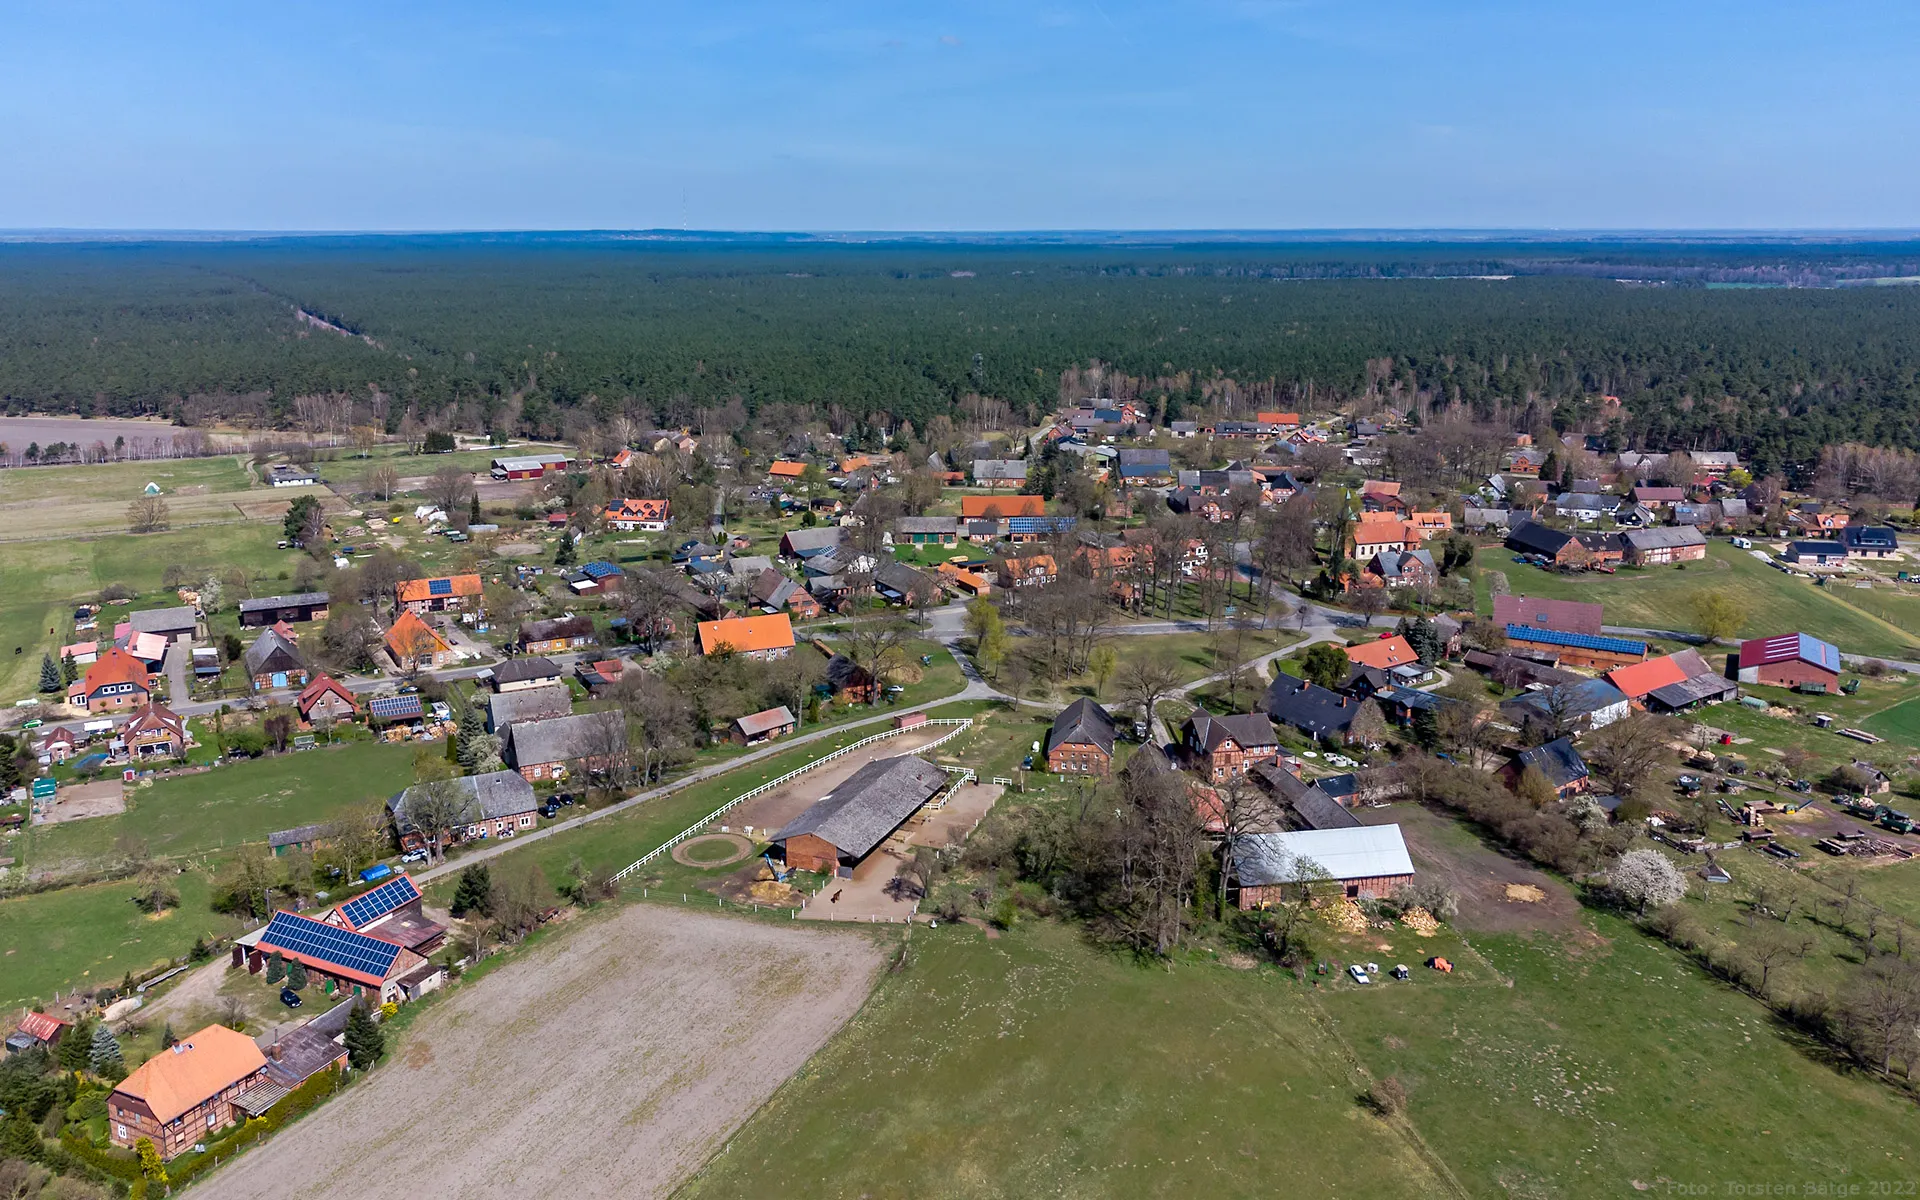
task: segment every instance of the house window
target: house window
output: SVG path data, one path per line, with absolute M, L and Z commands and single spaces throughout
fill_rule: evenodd
M 124 1140 L 127 1136 L 127 1130 L 125 1124 L 117 1124 L 116 1127 L 118 1137 Z
M 217 1113 L 210 1109 L 206 1115 L 206 1127 L 210 1130 L 216 1127 L 217 1119 Z

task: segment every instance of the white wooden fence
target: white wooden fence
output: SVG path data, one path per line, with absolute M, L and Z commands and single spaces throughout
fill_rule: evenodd
M 946 734 L 914 750 L 916 754 L 936 747 L 967 731 L 974 724 L 971 718 L 931 719 L 911 727 L 890 729 L 855 741 L 733 798 L 697 822 L 612 876 L 612 882 L 618 882 L 688 838 L 695 836 L 737 805 L 782 785 L 822 765 L 858 749 L 924 726 L 933 725 L 956 726 Z

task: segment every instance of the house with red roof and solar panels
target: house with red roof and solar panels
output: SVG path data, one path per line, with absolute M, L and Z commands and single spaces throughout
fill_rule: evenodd
M 327 995 L 369 996 L 378 1004 L 406 1002 L 435 990 L 445 981 L 445 969 L 397 941 L 282 909 L 265 927 L 235 940 L 231 963 L 258 975 L 277 953 L 285 962 L 299 962 Z
M 370 890 L 327 911 L 320 919 L 335 926 L 396 943 L 420 955 L 429 955 L 445 941 L 446 928 L 423 915 L 423 896 L 408 874 L 401 872 Z
M 1842 663 L 1838 647 L 1804 633 L 1791 633 L 1743 641 L 1737 655 L 1737 678 L 1741 682 L 1794 688 L 1803 691 L 1818 688 L 1837 694 Z

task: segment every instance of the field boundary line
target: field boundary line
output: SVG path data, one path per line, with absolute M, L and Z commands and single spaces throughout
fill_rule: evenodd
M 916 754 L 938 747 L 970 729 L 974 723 L 972 717 L 929 719 L 914 726 L 894 728 L 860 739 L 762 784 L 733 798 L 701 819 L 612 876 L 610 882 L 618 882 L 702 830 L 737 805 L 782 785 L 824 764 L 862 747 L 895 737 L 913 728 L 921 728 L 928 725 L 950 725 L 956 727 L 940 737 L 913 750 Z

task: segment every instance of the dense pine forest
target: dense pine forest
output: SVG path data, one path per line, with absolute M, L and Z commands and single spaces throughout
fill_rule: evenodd
M 238 416 L 264 423 L 291 422 L 300 395 L 351 395 L 371 420 L 554 435 L 578 419 L 625 415 L 676 425 L 737 399 L 751 412 L 782 404 L 918 424 L 981 396 L 1027 419 L 1073 393 L 1140 397 L 1167 416 L 1280 404 L 1319 412 L 1344 404 L 1450 409 L 1605 433 L 1622 447 L 1740 449 L 1766 468 L 1811 462 L 1825 444 L 1852 440 L 1920 448 L 1920 289 L 1837 285 L 1916 272 L 1914 245 L 1490 244 L 1088 245 L 659 241 L 607 239 L 421 237 L 0 247 L 0 394 L 10 412 L 164 413 L 189 423 Z M 1603 394 L 1621 398 L 1618 417 L 1600 408 Z

